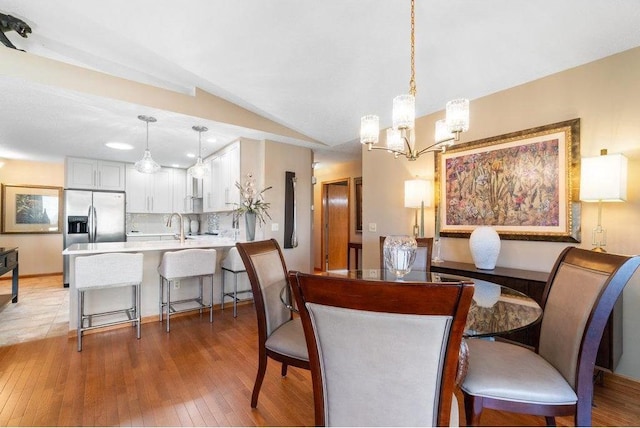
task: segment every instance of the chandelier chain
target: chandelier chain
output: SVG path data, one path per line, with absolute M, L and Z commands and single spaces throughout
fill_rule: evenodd
M 410 55 L 411 65 L 411 69 L 410 86 L 409 93 L 415 97 L 416 93 L 415 72 L 415 10 L 415 0 L 411 0 L 411 21 L 410 40 L 411 48 Z

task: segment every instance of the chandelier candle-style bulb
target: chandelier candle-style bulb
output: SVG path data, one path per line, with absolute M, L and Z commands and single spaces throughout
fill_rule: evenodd
M 469 127 L 469 99 L 456 99 L 449 101 L 446 105 L 446 120 L 447 126 L 450 132 L 455 134 L 457 141 L 459 138 L 459 133 L 468 131 Z
M 393 121 L 393 129 L 413 129 L 415 124 L 415 96 L 408 94 L 396 96 L 393 100 L 393 109 L 392 113 Z
M 360 140 L 361 144 L 368 144 L 370 145 L 377 144 L 379 140 L 379 117 L 376 115 L 366 115 L 361 118 Z

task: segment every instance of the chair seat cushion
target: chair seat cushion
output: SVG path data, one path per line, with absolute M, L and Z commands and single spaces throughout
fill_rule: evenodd
M 295 318 L 279 326 L 267 339 L 265 344 L 266 348 L 272 351 L 294 358 L 307 361 L 309 360 L 307 347 L 303 329 L 302 323 L 300 318 Z
M 574 391 L 561 374 L 549 363 L 537 354 L 523 347 L 503 342 L 480 339 L 472 339 L 467 341 L 469 349 L 469 362 L 467 374 L 462 386 L 462 390 L 471 395 L 525 403 L 560 405 L 577 403 L 577 397 Z

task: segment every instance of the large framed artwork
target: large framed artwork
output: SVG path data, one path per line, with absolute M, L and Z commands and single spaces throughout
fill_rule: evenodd
M 436 226 L 443 237 L 468 237 L 475 227 L 485 225 L 494 227 L 502 239 L 568 242 L 580 242 L 580 213 L 579 192 L 580 162 L 580 119 L 566 121 L 457 145 L 442 153 L 437 153 L 435 161 L 436 193 Z
M 61 208 L 62 188 L 47 186 L 11 185 L 2 184 L 1 188 L 2 200 L 2 213 L 1 230 L 2 234 L 47 233 L 61 233 Z

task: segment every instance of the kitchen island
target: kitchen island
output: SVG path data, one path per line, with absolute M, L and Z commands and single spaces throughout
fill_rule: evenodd
M 69 331 L 75 331 L 77 326 L 77 296 L 75 280 L 75 257 L 107 253 L 122 252 L 139 252 L 144 254 L 144 264 L 143 281 L 141 289 L 141 314 L 144 321 L 148 321 L 150 317 L 155 316 L 159 320 L 159 276 L 157 270 L 164 252 L 200 248 L 212 248 L 217 250 L 216 274 L 214 276 L 214 304 L 220 302 L 215 300 L 220 296 L 222 272 L 219 268 L 219 262 L 226 254 L 229 248 L 235 246 L 236 241 L 226 238 L 209 236 L 198 239 L 188 239 L 183 242 L 176 240 L 166 240 L 135 242 L 116 242 L 73 244 L 64 250 L 61 254 L 69 256 L 70 266 L 70 275 L 69 290 L 70 294 L 69 315 Z M 117 288 L 100 290 L 100 293 L 91 293 L 85 297 L 86 312 L 102 311 L 129 305 L 132 294 Z M 172 290 L 172 296 L 179 300 L 182 296 L 194 296 L 197 279 L 187 279 L 181 281 L 180 288 Z

